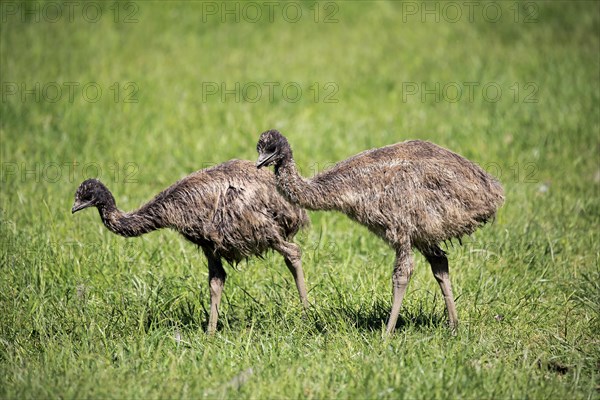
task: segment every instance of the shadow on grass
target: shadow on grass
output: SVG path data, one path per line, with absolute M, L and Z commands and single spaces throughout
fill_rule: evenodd
M 193 302 L 187 300 L 177 304 L 175 307 L 146 306 L 144 323 L 144 327 L 147 332 L 159 327 L 176 327 L 191 330 L 201 329 L 206 331 L 208 324 L 208 312 L 202 303 L 202 309 L 198 309 Z
M 230 303 L 226 311 L 219 316 L 218 326 L 217 330 L 222 330 L 225 326 L 232 330 L 242 330 L 252 327 L 257 330 L 272 331 L 275 323 L 283 328 L 287 325 L 303 325 L 303 329 L 317 333 L 326 333 L 331 331 L 348 330 L 354 330 L 374 332 L 385 330 L 389 316 L 391 305 L 382 300 L 377 300 L 369 305 L 351 304 L 323 306 L 317 305 L 311 305 L 309 309 L 303 312 L 301 307 L 297 304 L 285 304 L 276 302 L 267 306 L 257 303 L 246 303 L 242 306 Z M 206 331 L 208 324 L 208 314 L 207 305 L 201 302 L 199 307 L 197 303 L 186 300 L 169 307 L 146 307 L 145 331 L 160 327 L 176 327 L 188 330 L 201 330 Z M 434 310 L 419 307 L 418 309 L 402 309 L 396 326 L 397 331 L 410 327 L 421 328 L 438 328 L 447 326 L 445 315 Z
M 368 307 L 362 306 L 353 309 L 351 306 L 343 307 L 335 307 L 318 310 L 313 307 L 309 313 L 315 328 L 319 332 L 324 333 L 331 329 L 336 329 L 336 326 L 346 326 L 354 329 L 372 332 L 385 330 L 389 316 L 391 305 L 382 301 L 378 301 Z M 433 328 L 442 327 L 447 325 L 445 317 L 436 313 L 431 313 L 422 309 L 415 313 L 402 308 L 395 330 L 401 330 L 407 327 L 428 328 Z

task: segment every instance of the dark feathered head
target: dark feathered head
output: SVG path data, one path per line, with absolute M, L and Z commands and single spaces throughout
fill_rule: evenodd
M 258 169 L 264 166 L 276 165 L 286 157 L 291 155 L 290 147 L 286 138 L 277 130 L 269 130 L 262 133 L 257 144 L 257 151 L 259 155 L 256 165 Z
M 96 179 L 87 179 L 80 185 L 75 194 L 75 200 L 72 209 L 72 214 L 83 209 L 94 206 L 98 207 L 109 204 L 114 204 L 114 199 L 105 185 Z

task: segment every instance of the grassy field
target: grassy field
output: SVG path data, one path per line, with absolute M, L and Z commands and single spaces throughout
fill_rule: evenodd
M 194 2 L 6 2 L 1 3 L 0 43 L 1 47 L 0 340 L 0 399 L 75 398 L 463 398 L 600 399 L 600 193 L 600 2 L 450 2 Z M 204 335 L 209 299 L 206 262 L 199 250 L 169 230 L 127 240 L 109 233 L 93 209 L 71 216 L 74 191 L 83 179 L 97 176 L 111 188 L 121 209 L 132 210 L 187 173 L 233 158 L 256 160 L 255 144 L 261 131 L 276 127 L 289 137 L 300 171 L 309 176 L 361 150 L 415 138 L 430 140 L 470 158 L 498 177 L 506 188 L 506 202 L 495 220 L 460 246 L 447 248 L 460 322 L 457 337 L 448 332 L 443 300 L 427 264 L 419 254 L 395 335 L 382 337 L 391 302 L 392 251 L 381 241 L 339 213 L 310 212 L 312 226 L 299 235 L 311 307 L 304 318 L 293 281 L 278 254 L 229 267 L 217 335 Z

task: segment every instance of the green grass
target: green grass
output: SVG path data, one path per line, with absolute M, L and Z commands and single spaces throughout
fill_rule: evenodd
M 440 22 L 407 13 L 406 4 L 423 7 L 422 2 L 320 2 L 316 24 L 312 2 L 301 2 L 304 17 L 296 23 L 287 22 L 277 7 L 273 22 L 225 21 L 202 12 L 212 2 L 102 3 L 102 18 L 94 24 L 83 19 L 79 5 L 71 22 L 66 11 L 57 22 L 12 14 L 4 7 L 0 31 L 1 56 L 0 329 L 0 398 L 560 398 L 599 399 L 600 379 L 600 255 L 598 231 L 600 219 L 599 102 L 600 7 L 598 2 L 530 2 L 521 5 L 517 23 L 513 2 L 498 2 L 503 17 L 496 24 L 482 17 L 483 2 L 469 22 L 466 8 L 459 22 L 448 23 L 438 2 Z M 303 318 L 293 281 L 279 256 L 272 254 L 229 268 L 218 333 L 212 338 L 204 334 L 209 297 L 206 262 L 197 249 L 173 232 L 162 231 L 129 240 L 108 233 L 93 210 L 70 216 L 75 188 L 88 176 L 100 177 L 111 188 L 121 209 L 133 209 L 176 180 L 197 169 L 233 158 L 256 159 L 255 145 L 260 132 L 275 127 L 288 136 L 300 168 L 306 176 L 359 151 L 412 138 L 428 139 L 465 155 L 498 176 L 506 188 L 506 202 L 494 223 L 479 231 L 462 247 L 450 247 L 451 271 L 461 325 L 455 338 L 446 329 L 444 304 L 428 266 L 419 255 L 395 336 L 382 337 L 390 306 L 393 253 L 384 243 L 340 214 L 311 212 L 312 227 L 298 236 L 312 307 Z M 406 92 L 412 82 L 427 89 L 467 90 L 463 82 L 478 82 L 471 102 L 466 93 L 456 102 Z M 204 93 L 211 84 L 264 89 L 256 103 Z M 302 87 L 302 96 L 293 103 L 277 89 L 270 100 L 264 82 Z M 85 101 L 80 88 L 93 81 L 104 91 L 97 102 Z M 482 87 L 500 87 L 503 95 L 493 102 L 483 96 Z M 45 2 L 1 4 L 50 11 Z M 71 102 L 65 82 L 79 82 Z M 38 84 L 41 98 L 22 92 Z M 56 98 L 52 81 L 64 88 L 61 99 Z M 136 23 L 122 22 L 133 11 Z M 522 22 L 534 10 L 534 22 Z M 135 103 L 124 102 L 135 90 Z M 324 23 L 326 15 L 338 22 Z

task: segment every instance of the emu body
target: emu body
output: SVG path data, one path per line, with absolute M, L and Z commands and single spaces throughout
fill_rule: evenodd
M 404 295 L 414 267 L 412 248 L 419 250 L 427 259 L 444 296 L 450 325 L 454 329 L 458 322 L 449 275 L 447 256 L 439 246 L 441 242 L 469 235 L 493 217 L 504 200 L 503 189 L 499 182 L 472 162 L 455 153 L 429 142 L 414 140 L 362 152 L 309 179 L 305 179 L 298 174 L 290 146 L 286 138 L 274 129 L 261 134 L 257 147 L 259 155 L 257 167 L 274 165 L 277 188 L 291 203 L 313 210 L 335 210 L 344 213 L 386 241 L 397 253 L 392 277 L 393 289 L 393 305 L 387 325 L 388 334 L 394 331 Z
M 111 232 L 126 237 L 134 237 L 162 228 L 169 228 L 178 232 L 191 242 L 201 247 L 208 261 L 210 294 L 211 298 L 208 332 L 212 333 L 216 330 L 219 306 L 226 277 L 226 273 L 222 265 L 222 259 L 233 264 L 253 255 L 260 255 L 269 249 L 274 249 L 282 255 L 294 278 L 302 303 L 307 306 L 307 297 L 301 261 L 301 252 L 299 247 L 291 241 L 300 228 L 308 225 L 308 216 L 303 209 L 286 201 L 276 190 L 273 173 L 266 171 L 260 171 L 249 161 L 232 160 L 217 166 L 192 173 L 161 192 L 145 205 L 132 212 L 124 212 L 119 210 L 111 193 L 99 180 L 91 179 L 84 181 L 76 191 L 72 213 L 88 207 L 96 207 L 104 224 Z

